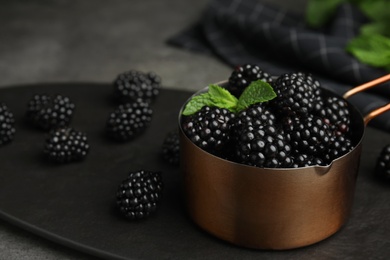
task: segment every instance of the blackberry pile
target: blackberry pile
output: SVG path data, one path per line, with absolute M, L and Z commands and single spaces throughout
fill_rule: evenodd
M 87 137 L 85 133 L 76 130 L 72 128 L 67 127 L 65 128 L 61 128 L 54 130 L 52 130 L 46 140 L 44 150 L 44 154 L 49 161 L 57 163 L 64 163 L 75 162 L 83 160 L 87 155 L 89 151 L 89 146 Z
M 15 121 L 13 113 L 11 112 L 6 104 L 2 103 L 0 103 L 0 146 L 4 145 L 11 142 L 14 138 L 14 136 L 16 132 L 15 125 Z
M 195 114 L 185 118 L 182 125 L 183 130 L 192 142 L 201 148 L 215 155 L 223 157 L 225 156 L 227 144 L 230 143 L 231 129 L 231 122 L 235 115 L 228 110 L 215 107 L 205 106 Z
M 350 114 L 347 102 L 338 96 L 330 95 L 320 87 L 320 83 L 309 74 L 292 72 L 284 74 L 273 80 L 267 80 L 276 94 L 276 98 L 268 101 L 254 104 L 235 114 L 229 114 L 229 120 L 219 120 L 215 111 L 221 111 L 223 108 L 209 107 L 204 107 L 193 116 L 183 116 L 182 123 L 182 129 L 192 142 L 206 151 L 219 156 L 218 151 L 230 151 L 226 159 L 240 163 L 259 167 L 276 168 L 293 168 L 317 165 L 328 165 L 335 159 L 347 153 L 353 149 L 353 143 L 350 136 Z M 259 78 L 247 76 L 255 74 L 260 69 L 253 69 L 253 66 L 248 66 L 247 72 L 244 66 L 232 73 L 236 76 L 230 78 L 227 90 L 236 91 L 230 85 L 235 84 L 239 89 Z M 218 136 L 214 133 L 226 133 Z M 239 81 L 244 75 L 248 77 Z M 213 116 L 206 116 L 209 112 Z
M 149 104 L 141 99 L 138 99 L 133 102 L 120 105 L 110 114 L 108 119 L 106 123 L 106 132 L 108 136 L 114 140 L 121 142 L 129 141 L 139 134 L 143 132 L 149 125 L 151 121 L 153 112 Z
M 258 80 L 262 80 L 270 83 L 273 81 L 271 75 L 266 72 L 261 70 L 258 66 L 250 64 L 246 64 L 242 66 L 237 66 L 230 76 L 228 82 L 228 86 L 226 87 L 229 91 L 231 93 L 237 97 L 239 97 L 247 86 L 253 81 Z
M 60 127 L 64 127 L 69 126 L 74 112 L 75 106 L 69 98 L 61 95 L 57 95 L 53 97 L 49 95 L 44 94 L 40 95 L 37 94 L 29 101 L 27 109 L 26 116 L 27 120 L 33 125 L 39 128 L 44 130 L 48 130 Z
M 161 86 L 161 78 L 156 74 L 152 72 L 145 73 L 135 70 L 129 70 L 129 71 L 119 74 L 113 83 L 114 87 L 114 95 L 116 99 L 123 103 L 135 101 L 135 100 L 140 98 L 149 103 L 158 96 Z
M 118 188 L 116 196 L 116 203 L 119 210 L 127 219 L 134 220 L 145 219 L 156 211 L 162 195 L 163 185 L 162 177 L 160 172 L 156 172 L 141 170 L 140 171 L 130 172 L 127 178 L 122 182 Z

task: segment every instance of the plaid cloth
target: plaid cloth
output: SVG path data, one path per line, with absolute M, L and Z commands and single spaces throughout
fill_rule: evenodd
M 360 26 L 367 21 L 366 17 L 353 5 L 346 3 L 341 6 L 331 22 L 324 28 L 320 30 L 314 30 L 307 27 L 302 16 L 296 15 L 257 0 L 215 0 L 210 2 L 199 22 L 168 40 L 169 44 L 190 50 L 212 55 L 216 55 L 232 67 L 248 63 L 255 64 L 272 75 L 279 75 L 286 72 L 301 71 L 312 74 L 322 83 L 323 87 L 330 89 L 341 95 L 354 86 L 359 85 L 386 74 L 384 70 L 371 67 L 363 64 L 345 51 L 346 42 L 358 34 Z M 356 95 L 348 99 L 365 115 L 373 109 L 390 102 L 390 84 L 386 83 L 367 91 Z M 390 132 L 390 111 L 374 119 L 370 124 Z

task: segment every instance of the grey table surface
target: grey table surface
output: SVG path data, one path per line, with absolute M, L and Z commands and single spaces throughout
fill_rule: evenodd
M 207 0 L 115 0 L 111 1 L 97 0 L 76 1 L 58 0 L 46 1 L 42 0 L 20 1 L 2 0 L 0 6 L 0 88 L 29 84 L 57 82 L 111 82 L 118 73 L 131 69 L 146 71 L 154 71 L 162 77 L 164 86 L 177 89 L 196 90 L 210 83 L 226 79 L 232 69 L 214 57 L 206 56 L 171 47 L 165 43 L 168 38 L 195 22 L 208 2 Z M 54 243 L 0 220 L 0 259 L 93 259 L 95 258 Z M 267 0 L 301 13 L 306 1 Z

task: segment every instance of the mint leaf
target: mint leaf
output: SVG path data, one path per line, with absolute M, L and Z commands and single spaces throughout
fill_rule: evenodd
M 324 25 L 332 16 L 336 11 L 340 4 L 346 1 L 347 0 L 309 0 L 307 3 L 305 15 L 306 23 L 310 26 L 316 28 L 318 28 Z
M 362 34 L 357 37 L 351 40 L 347 45 L 346 50 L 355 56 L 359 60 L 363 63 L 376 67 L 382 67 L 388 69 L 390 66 L 390 38 L 383 36 L 379 34 L 370 34 L 366 35 Z
M 361 26 L 360 31 L 360 33 L 365 35 L 374 34 L 380 34 L 384 36 L 390 37 L 390 29 L 389 31 L 390 25 L 390 20 L 388 23 L 382 22 L 375 22 L 366 24 Z
M 244 91 L 239 98 L 238 101 L 236 109 L 237 113 L 238 112 L 248 107 L 253 104 L 257 103 L 264 102 L 271 100 L 276 97 L 276 94 L 270 84 L 261 80 L 257 80 L 257 81 L 252 82 Z
M 238 101 L 236 97 L 232 95 L 229 91 L 224 88 L 223 88 L 218 85 L 209 85 L 209 90 L 208 92 L 215 106 L 222 108 L 225 108 L 231 111 L 234 111 L 234 109 L 237 105 Z
M 188 116 L 193 114 L 200 110 L 203 106 L 209 106 L 214 104 L 208 92 L 204 93 L 199 95 L 193 96 L 190 100 L 186 105 L 182 113 L 183 115 Z
M 185 108 L 182 113 L 182 114 L 187 116 L 195 113 L 200 110 L 204 106 L 213 106 L 221 108 L 225 108 L 233 112 L 234 112 L 238 102 L 237 98 L 232 95 L 229 91 L 217 85 L 211 84 L 209 87 L 207 92 L 199 95 L 193 96 L 190 101 L 186 104 Z
M 389 1 L 387 0 L 374 0 L 376 1 L 370 0 L 359 0 L 357 4 L 362 12 L 373 21 L 382 21 L 380 22 L 389 21 L 390 19 L 390 14 Z

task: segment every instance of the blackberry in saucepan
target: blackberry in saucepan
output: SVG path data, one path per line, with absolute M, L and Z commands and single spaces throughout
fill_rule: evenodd
M 71 128 L 59 128 L 50 132 L 48 137 L 47 137 L 44 149 L 44 154 L 48 160 L 57 163 L 67 163 L 71 162 L 80 161 L 84 159 L 87 155 L 89 151 L 89 146 L 87 137 L 85 133 L 76 130 Z
M 0 103 L 0 146 L 11 142 L 14 138 L 14 136 L 16 132 L 15 125 L 15 121 L 13 113 L 11 112 L 6 104 L 2 103 Z
M 295 117 L 287 118 L 289 117 L 284 118 L 283 125 L 285 132 L 289 134 L 290 140 L 291 145 L 294 151 L 297 151 L 297 153 L 306 153 L 309 155 L 315 155 L 320 156 L 326 152 L 329 148 L 330 144 L 332 140 L 332 133 L 327 125 L 323 121 L 320 117 L 309 116 L 304 118 Z
M 140 98 L 147 102 L 151 102 L 159 93 L 161 86 L 161 78 L 153 72 L 145 73 L 139 71 L 133 70 L 128 71 L 118 75 L 113 84 L 114 86 L 114 96 L 122 102 L 126 102 L 133 101 Z
M 254 126 L 254 127 L 266 125 L 275 125 L 276 123 L 276 118 L 273 112 L 263 103 L 258 103 L 253 105 L 252 105 L 246 109 L 242 110 L 236 117 L 234 121 L 234 126 L 237 131 L 241 128 L 244 128 L 250 126 Z
M 274 126 L 270 125 L 265 125 L 261 127 L 256 127 L 250 126 L 245 129 L 240 130 L 236 145 L 236 158 L 239 163 L 255 166 L 262 167 L 275 168 L 282 167 L 286 168 L 291 166 L 292 162 L 292 158 L 290 156 L 291 148 L 285 138 L 285 135 Z
M 317 166 L 315 165 L 322 166 L 327 165 L 327 163 L 322 159 L 321 158 L 310 155 L 303 153 L 301 154 L 295 154 L 294 156 L 294 160 L 292 166 L 292 168 L 306 167 L 311 166 Z
M 40 95 L 36 95 L 29 101 L 27 110 L 26 115 L 28 121 L 33 125 L 44 130 L 54 129 L 60 127 L 65 127 L 69 125 L 73 116 L 75 106 L 69 98 L 61 95 L 57 95 L 53 97 L 45 94 Z
M 343 135 L 333 135 L 331 141 L 329 148 L 326 154 L 324 154 L 324 159 L 328 162 L 326 163 L 331 163 L 333 160 L 338 158 L 344 155 L 349 152 L 353 149 L 353 145 L 351 139 L 347 136 L 349 135 L 345 135 L 341 134 Z
M 237 66 L 231 74 L 228 81 L 228 86 L 226 87 L 229 91 L 229 92 L 237 97 L 239 97 L 247 86 L 252 82 L 258 80 L 262 80 L 266 82 L 271 83 L 272 79 L 271 75 L 266 72 L 262 71 L 257 65 L 247 64 L 242 66 Z
M 173 165 L 178 165 L 179 163 L 180 155 L 180 151 L 179 134 L 177 130 L 174 130 L 170 132 L 165 136 L 162 146 L 162 156 L 164 160 Z
M 193 143 L 204 150 L 213 154 L 223 156 L 225 149 L 230 144 L 230 137 L 234 115 L 235 114 L 226 109 L 215 107 L 205 106 L 195 114 L 183 118 L 182 127 L 185 134 Z
M 324 119 L 324 120 L 331 128 L 335 133 L 337 135 L 345 134 L 349 131 L 350 119 L 350 113 L 348 107 L 348 103 L 344 100 L 336 96 L 329 97 L 324 97 L 321 102 L 317 103 L 314 113 Z
M 381 151 L 377 159 L 376 166 L 376 171 L 375 171 L 377 175 L 378 176 L 385 179 L 390 180 L 390 144 L 384 146 Z
M 108 119 L 106 123 L 106 131 L 108 136 L 114 140 L 122 142 L 127 141 L 133 139 L 137 135 L 143 132 L 149 125 L 152 119 L 153 112 L 149 104 L 140 99 L 138 99 L 133 102 L 120 105 L 110 114 Z
M 277 95 L 277 97 L 269 102 L 275 110 L 279 113 L 283 115 L 296 115 L 305 116 L 309 114 L 313 109 L 315 102 L 319 98 L 320 92 L 316 81 L 310 80 L 304 77 L 302 73 L 287 73 L 278 77 L 273 84 L 274 90 Z
M 120 212 L 129 220 L 144 219 L 156 211 L 162 195 L 163 185 L 162 177 L 160 172 L 156 172 L 141 170 L 140 171 L 130 172 L 128 176 L 120 185 L 117 191 L 116 198 L 116 202 Z

